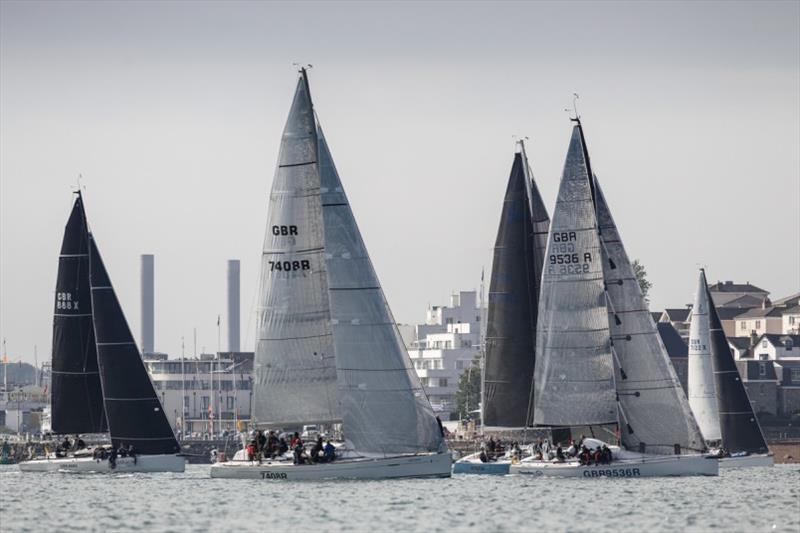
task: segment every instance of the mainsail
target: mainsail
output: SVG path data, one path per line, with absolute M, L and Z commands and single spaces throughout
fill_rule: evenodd
M 535 360 L 535 338 L 539 288 L 545 250 L 549 219 L 535 183 L 529 176 L 523 145 L 520 141 L 520 149 L 515 155 L 505 194 L 503 207 L 495 245 L 488 299 L 488 313 L 485 341 L 485 360 L 483 420 L 486 426 L 523 427 L 527 422 Z
M 674 453 L 678 444 L 681 450 L 701 450 L 706 447 L 687 400 L 650 313 L 607 203 L 595 175 L 595 199 L 602 250 L 604 279 L 608 298 L 608 315 L 616 373 L 616 385 L 620 408 L 621 441 L 628 449 L 642 449 L 648 453 L 663 454 Z
M 256 387 L 254 393 L 254 419 L 260 424 L 275 426 L 339 422 L 341 418 L 338 394 L 325 257 L 325 239 L 322 218 L 316 125 L 307 79 L 304 70 L 298 81 L 292 105 L 283 133 L 278 163 L 270 196 L 268 222 L 262 257 L 258 335 L 255 358 Z
M 709 312 L 709 300 L 706 290 L 706 281 L 704 272 L 701 268 L 698 287 L 691 313 L 688 360 L 688 399 L 705 441 L 717 441 L 721 439 L 720 425 L 714 379 L 713 363 L 711 352 Z
M 363 241 L 322 131 L 318 126 L 319 155 L 328 281 L 328 286 L 344 432 L 349 445 L 361 453 L 392 454 L 437 451 L 442 444 L 442 436 L 428 399 L 413 368 Z
M 79 190 L 66 226 L 59 259 L 53 329 L 51 402 L 53 433 L 60 434 L 100 433 L 107 430 L 97 358 L 92 317 L 92 306 L 89 281 L 89 255 L 88 230 L 82 197 Z
M 705 290 L 709 305 L 709 315 L 712 359 L 713 363 L 721 434 L 723 447 L 731 453 L 745 451 L 753 453 L 765 453 L 769 451 L 765 439 L 738 371 L 713 301 L 706 285 Z
M 91 296 L 94 315 L 94 326 L 101 383 L 112 444 L 116 447 L 133 445 L 138 454 L 177 454 L 180 449 L 143 362 L 92 235 L 89 234 Z
M 550 229 L 539 304 L 536 345 L 536 361 L 534 391 L 534 421 L 535 425 L 566 426 L 610 424 L 618 422 L 614 369 L 612 358 L 600 242 L 588 156 L 579 124 L 573 130 Z

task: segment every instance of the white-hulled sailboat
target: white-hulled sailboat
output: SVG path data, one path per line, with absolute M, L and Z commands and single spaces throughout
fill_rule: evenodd
M 66 227 L 60 258 L 57 284 L 53 347 L 52 426 L 55 433 L 93 433 L 109 431 L 112 449 L 100 448 L 69 451 L 57 455 L 53 452 L 19 464 L 20 470 L 27 472 L 65 471 L 70 472 L 184 472 L 185 459 L 178 455 L 180 449 L 145 368 L 87 223 L 81 195 L 78 191 L 72 213 Z M 118 455 L 116 450 L 132 450 L 133 454 Z
M 258 338 L 255 360 L 254 419 L 258 427 L 278 429 L 311 424 L 342 424 L 345 442 L 333 462 L 295 465 L 291 460 L 231 461 L 212 465 L 211 477 L 283 480 L 307 480 L 337 478 L 362 479 L 451 476 L 451 460 L 440 427 L 411 364 L 362 239 L 312 105 L 306 70 L 301 69 L 291 110 L 283 134 L 279 159 L 272 187 L 262 267 Z
M 691 407 L 697 419 L 704 438 L 711 448 L 717 448 L 717 454 L 720 458 L 720 468 L 774 466 L 774 458 L 770 452 L 746 391 L 741 379 L 708 288 L 704 270 L 701 269 L 691 318 L 689 351 L 688 386 Z
M 614 459 L 608 464 L 581 465 L 577 460 L 547 461 L 527 459 L 509 469 L 513 473 L 585 478 L 718 475 L 718 462 L 703 457 L 703 440 L 652 319 L 607 204 L 591 167 L 580 120 L 576 117 L 549 235 L 546 262 L 543 274 L 538 323 L 533 409 L 535 425 L 552 427 L 611 426 L 620 434 L 621 446 L 609 446 Z M 592 440 L 592 447 L 599 447 L 602 442 Z
M 488 311 L 485 342 L 485 365 L 482 383 L 482 431 L 523 429 L 528 426 L 533 380 L 536 325 L 540 283 L 549 226 L 549 217 L 527 160 L 524 142 L 519 140 L 507 184 L 495 245 L 489 291 Z M 504 456 L 495 458 L 475 453 L 456 461 L 453 466 L 453 474 L 508 474 L 512 459 L 510 450 Z

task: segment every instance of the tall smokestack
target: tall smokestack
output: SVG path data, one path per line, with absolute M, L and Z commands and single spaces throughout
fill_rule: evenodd
M 150 353 L 154 352 L 154 255 L 150 254 L 141 254 L 141 347 L 143 353 Z
M 227 269 L 227 288 L 228 296 L 227 300 L 228 306 L 227 310 L 228 318 L 228 350 L 232 352 L 236 352 L 240 351 L 240 260 L 228 260 Z

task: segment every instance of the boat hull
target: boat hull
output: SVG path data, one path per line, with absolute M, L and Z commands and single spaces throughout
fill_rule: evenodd
M 258 479 L 281 481 L 297 481 L 335 479 L 369 479 L 451 477 L 452 460 L 449 453 L 435 453 L 384 458 L 343 460 L 313 465 L 296 465 L 286 462 L 264 463 L 260 465 L 256 463 L 233 461 L 211 465 L 211 478 Z
M 719 468 L 722 469 L 744 468 L 753 467 L 770 467 L 774 466 L 774 458 L 772 455 L 760 454 L 737 457 L 728 457 L 719 459 Z
M 453 465 L 452 474 L 459 474 L 488 475 L 504 475 L 509 474 L 509 469 L 511 462 L 507 460 L 502 460 L 491 462 L 481 462 L 479 458 L 479 454 L 473 454 L 456 461 Z
M 90 457 L 45 458 L 19 462 L 19 469 L 24 472 L 64 472 L 87 473 L 102 472 L 106 473 L 149 472 L 184 472 L 186 460 L 182 457 L 175 455 L 140 455 L 135 458 L 117 458 L 116 467 L 112 469 L 108 460 L 94 459 Z
M 574 462 L 563 463 L 531 462 L 525 462 L 510 466 L 510 474 L 522 474 L 551 477 L 575 477 L 591 479 L 614 478 L 661 477 L 684 476 L 718 476 L 719 461 L 700 456 L 677 456 L 655 456 L 644 458 L 615 461 L 607 465 L 600 465 L 584 466 Z

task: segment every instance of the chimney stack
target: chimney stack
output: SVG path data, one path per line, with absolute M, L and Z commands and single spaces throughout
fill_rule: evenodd
M 231 353 L 240 351 L 240 260 L 228 260 L 227 271 L 227 290 L 228 296 L 227 300 L 228 328 L 228 349 Z
M 141 254 L 141 348 L 143 353 L 153 353 L 154 351 L 154 255 L 150 254 Z

